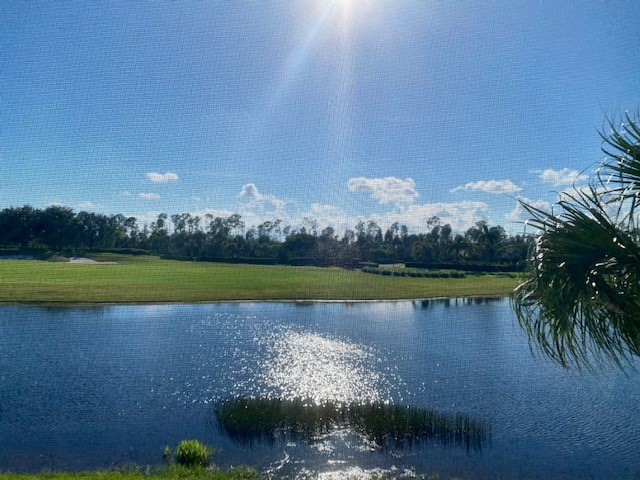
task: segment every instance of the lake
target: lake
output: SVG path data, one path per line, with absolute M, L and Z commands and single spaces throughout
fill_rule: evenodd
M 27 306 L 2 306 L 0 314 L 0 471 L 76 470 L 114 467 L 125 463 L 159 464 L 164 444 L 175 446 L 180 439 L 197 438 L 220 450 L 213 461 L 221 466 L 248 464 L 265 473 L 302 478 L 311 473 L 321 478 L 366 478 L 369 474 L 438 473 L 445 478 L 453 474 L 465 478 L 640 479 L 640 455 L 636 454 L 640 430 L 640 373 L 632 369 L 604 368 L 593 373 L 568 372 L 530 352 L 526 336 L 518 326 L 507 299 L 454 299 L 436 301 L 360 303 L 248 303 L 50 308 Z M 411 446 L 379 448 L 349 428 L 338 428 L 309 440 L 286 436 L 267 441 L 240 442 L 229 437 L 217 422 L 213 407 L 221 400 L 237 396 L 297 398 L 342 402 L 392 402 L 450 413 L 460 412 L 487 421 L 491 427 L 490 440 L 476 450 L 435 441 L 420 442 Z

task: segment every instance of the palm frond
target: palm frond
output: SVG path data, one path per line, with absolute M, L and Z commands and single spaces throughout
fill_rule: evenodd
M 640 248 L 635 210 L 636 198 L 623 195 L 597 181 L 590 185 L 573 193 L 563 195 L 551 213 L 524 203 L 522 205 L 532 217 L 529 224 L 540 231 L 530 258 L 530 267 L 527 278 L 515 291 L 512 300 L 519 322 L 530 336 L 531 344 L 564 366 L 588 367 L 607 358 L 620 365 L 634 356 L 640 355 Z M 625 190 L 633 183 L 626 177 L 632 169 L 626 167 L 618 171 L 619 179 L 617 185 L 625 185 Z M 640 186 L 640 160 L 635 156 L 636 167 Z M 635 136 L 640 133 L 636 128 L 631 130 Z M 621 144 L 615 138 L 610 144 Z
M 608 135 L 601 133 L 604 144 L 603 151 L 609 158 L 605 163 L 602 170 L 602 176 L 599 180 L 607 187 L 610 192 L 614 192 L 622 199 L 632 198 L 636 199 L 640 197 L 640 126 L 627 112 L 622 118 L 621 125 L 617 126 L 612 118 L 606 121 L 610 131 Z

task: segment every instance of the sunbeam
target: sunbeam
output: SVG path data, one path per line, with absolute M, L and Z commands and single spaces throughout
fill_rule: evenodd
M 283 77 L 276 90 L 270 97 L 270 105 L 275 105 L 280 101 L 287 91 L 300 75 L 318 44 L 318 38 L 322 31 L 334 26 L 335 34 L 334 39 L 342 45 L 342 50 L 349 47 L 347 46 L 356 14 L 356 4 L 362 12 L 368 10 L 369 1 L 345 0 L 322 0 L 319 5 L 317 20 L 312 23 L 302 42 L 290 54 L 285 65 Z
M 284 71 L 284 75 L 282 81 L 279 85 L 277 91 L 271 96 L 270 106 L 277 104 L 291 85 L 299 75 L 304 66 L 307 62 L 313 49 L 316 44 L 316 39 L 322 27 L 330 16 L 330 13 L 336 8 L 336 0 L 327 3 L 317 21 L 312 25 L 304 39 L 294 50 L 289 57 Z

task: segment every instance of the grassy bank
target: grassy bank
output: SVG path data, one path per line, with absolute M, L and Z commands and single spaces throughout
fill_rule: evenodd
M 256 480 L 261 479 L 251 469 L 241 468 L 218 472 L 211 472 L 205 469 L 192 469 L 174 466 L 167 468 L 161 468 L 154 471 L 130 470 L 113 471 L 71 472 L 46 472 L 38 474 L 19 475 L 15 474 L 0 474 L 0 480 Z
M 153 472 L 131 471 L 101 471 L 74 473 L 62 472 L 25 475 L 0 474 L 0 480 L 260 480 L 264 478 L 257 476 L 249 469 L 239 469 L 213 473 L 203 469 L 190 470 L 185 468 L 170 468 Z M 445 477 L 433 476 L 416 477 L 416 480 L 445 480 Z M 388 477 L 375 477 L 371 480 L 386 480 Z M 455 477 L 449 480 L 460 480 Z
M 139 256 L 100 254 L 92 257 L 100 261 L 117 262 L 117 264 L 78 264 L 20 260 L 0 260 L 0 302 L 128 302 L 187 302 L 245 300 L 344 300 L 393 299 L 502 295 L 510 293 L 519 281 L 514 276 L 500 274 L 468 275 L 464 278 L 414 278 L 373 275 L 357 271 L 329 268 L 247 265 L 164 260 L 153 256 Z

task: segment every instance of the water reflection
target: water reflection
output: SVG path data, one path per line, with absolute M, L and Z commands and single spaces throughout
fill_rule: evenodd
M 370 403 L 354 403 L 326 402 L 319 404 L 300 399 L 291 400 L 241 397 L 220 400 L 215 407 L 216 418 L 222 430 L 233 439 L 241 443 L 250 443 L 263 440 L 271 442 L 280 437 L 310 441 L 323 438 L 324 435 L 337 429 L 348 429 L 360 435 L 369 442 L 372 448 L 409 448 L 424 441 L 433 441 L 437 444 L 462 446 L 469 450 L 480 450 L 491 437 L 491 426 L 484 420 L 475 419 L 465 414 L 444 414 L 430 409 L 378 402 Z
M 377 367 L 383 360 L 376 351 L 363 345 L 349 342 L 315 333 L 287 330 L 256 339 L 258 343 L 266 344 L 266 358 L 258 375 L 258 379 L 273 396 L 291 400 L 297 398 L 309 399 L 318 405 L 326 401 L 345 402 L 371 402 L 388 401 L 390 397 L 391 382 Z
M 501 297 L 462 297 L 458 298 L 441 298 L 418 300 L 411 301 L 413 308 L 420 309 L 428 309 L 432 307 L 441 305 L 445 307 L 472 305 L 482 305 L 502 302 L 503 298 Z

